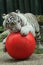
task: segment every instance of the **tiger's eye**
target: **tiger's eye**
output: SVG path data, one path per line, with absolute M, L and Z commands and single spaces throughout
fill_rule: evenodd
M 8 21 L 9 23 L 9 20 Z

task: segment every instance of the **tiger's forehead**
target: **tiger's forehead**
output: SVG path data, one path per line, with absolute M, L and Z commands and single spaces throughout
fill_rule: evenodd
M 17 13 L 15 13 L 13 12 L 14 13 L 10 12 L 12 13 L 7 14 L 6 19 L 5 17 L 5 21 L 9 20 L 10 21 L 14 20 L 18 21 L 20 18 Z
M 13 19 L 17 19 L 18 16 L 15 14 L 12 13 L 8 14 L 7 20 L 8 18 Z

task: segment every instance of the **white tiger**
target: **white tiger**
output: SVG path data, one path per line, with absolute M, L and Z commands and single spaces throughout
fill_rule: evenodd
M 30 13 L 25 13 L 25 14 L 18 12 L 19 13 L 12 12 L 11 13 L 7 13 L 9 14 L 3 16 L 4 20 L 3 25 L 8 31 L 9 29 L 9 33 L 12 32 L 18 32 L 18 30 L 21 34 L 22 35 L 27 35 L 30 31 L 34 36 L 35 37 L 37 36 L 35 35 L 39 36 L 40 34 L 40 30 L 39 25 L 35 16 L 36 15 L 34 15 Z M 6 39 L 4 39 L 3 43 L 5 43 Z M 36 34 L 37 31 L 38 35 Z M 5 46 L 4 45 L 4 47 L 5 47 Z

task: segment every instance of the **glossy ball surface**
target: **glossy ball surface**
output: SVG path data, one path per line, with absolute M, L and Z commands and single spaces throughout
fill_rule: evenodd
M 12 58 L 17 59 L 25 59 L 31 56 L 34 51 L 36 46 L 36 42 L 33 35 L 30 33 L 26 36 L 22 36 L 19 32 L 17 33 L 10 33 L 8 37 L 7 36 L 6 44 L 6 48 L 8 53 Z

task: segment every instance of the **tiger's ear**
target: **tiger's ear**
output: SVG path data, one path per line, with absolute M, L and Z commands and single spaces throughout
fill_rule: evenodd
M 4 20 L 6 18 L 6 14 L 3 14 L 2 17 Z
M 20 13 L 20 12 L 19 8 L 17 11 L 16 9 L 16 13 Z

